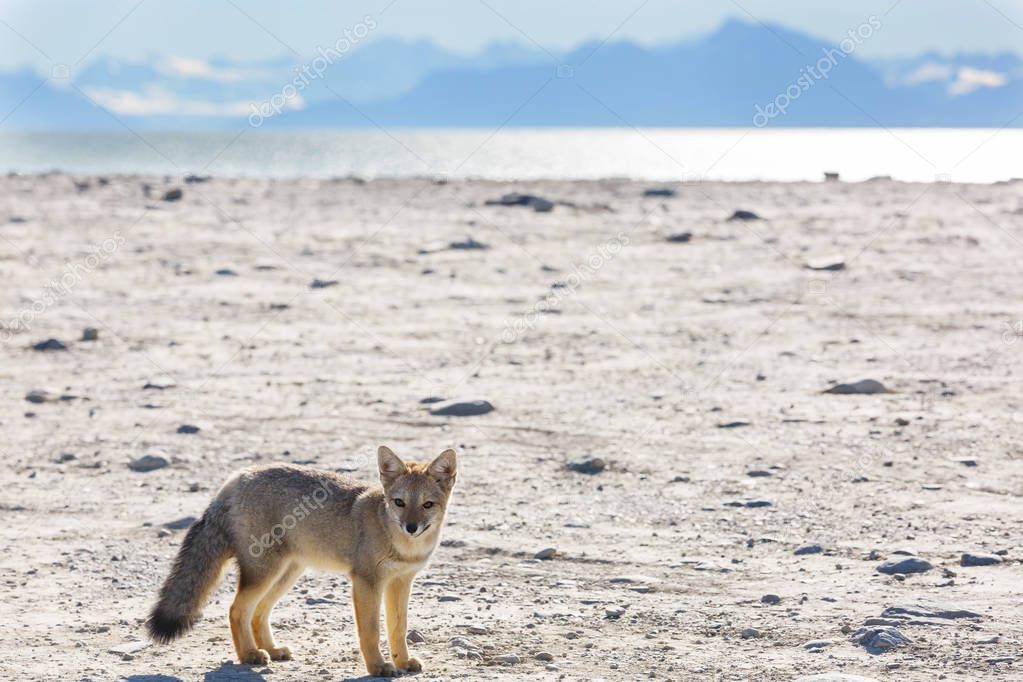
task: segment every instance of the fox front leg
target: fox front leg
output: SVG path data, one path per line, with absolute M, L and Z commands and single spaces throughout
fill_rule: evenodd
M 394 579 L 388 585 L 385 591 L 386 616 L 390 649 L 394 663 L 398 668 L 408 672 L 422 672 L 422 664 L 418 659 L 410 655 L 407 645 L 407 621 L 408 603 L 412 581 L 411 577 L 402 576 Z
M 379 647 L 381 590 L 376 582 L 352 576 L 352 591 L 356 621 L 362 655 L 369 675 L 379 677 L 393 677 L 397 675 L 397 668 L 391 663 L 384 660 Z

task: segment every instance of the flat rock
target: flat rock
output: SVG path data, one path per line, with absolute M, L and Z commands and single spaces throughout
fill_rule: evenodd
M 888 575 L 921 573 L 932 569 L 933 565 L 926 560 L 913 556 L 897 560 L 890 560 L 883 562 L 876 567 L 876 571 Z
M 863 395 L 882 394 L 890 392 L 882 383 L 872 379 L 865 379 L 852 383 L 840 383 L 824 391 L 824 393 L 840 395 Z
M 169 464 L 168 460 L 162 456 L 147 454 L 129 462 L 128 466 L 132 471 L 141 472 L 148 472 L 164 468 Z
M 603 458 L 590 456 L 586 456 L 569 461 L 566 465 L 567 469 L 574 472 L 590 475 L 598 474 L 604 471 L 607 467 L 607 462 Z
M 730 221 L 748 221 L 759 220 L 762 218 L 757 214 L 748 210 L 740 210 L 733 211 L 733 214 L 727 219 Z
M 829 640 L 811 640 L 803 643 L 803 648 L 810 651 L 818 651 L 826 648 L 832 646 L 833 642 Z
M 502 665 L 514 665 L 520 663 L 521 659 L 518 655 L 509 653 L 510 654 L 502 654 L 494 656 L 489 659 L 491 663 Z
M 487 244 L 480 242 L 468 235 L 464 240 L 450 242 L 447 247 L 454 250 L 486 250 L 490 248 Z
M 781 597 L 775 594 L 768 593 L 763 595 L 760 600 L 760 602 L 769 605 L 778 605 L 781 601 Z
M 201 429 L 197 426 L 189 424 L 183 424 L 178 427 L 176 432 L 179 434 L 193 434 L 198 433 Z
M 183 197 L 183 191 L 179 188 L 173 188 L 168 190 L 161 196 L 161 200 L 168 202 L 173 202 L 181 200 Z
M 310 283 L 310 288 L 315 289 L 319 289 L 331 287 L 336 285 L 339 283 L 338 280 L 325 280 L 317 278 Z
M 850 638 L 854 643 L 859 644 L 872 653 L 880 653 L 912 643 L 912 640 L 895 627 L 865 627 L 860 629 Z
M 476 416 L 486 414 L 494 410 L 494 406 L 489 402 L 485 400 L 475 400 L 471 401 L 454 402 L 438 408 L 431 410 L 430 414 L 436 416 L 455 416 L 459 417 Z
M 485 205 L 516 206 L 530 207 L 537 212 L 550 212 L 554 207 L 554 202 L 545 198 L 530 194 L 513 192 L 503 195 L 498 199 L 485 201 Z
M 549 560 L 554 559 L 557 554 L 557 550 L 552 547 L 548 547 L 537 552 L 534 556 L 535 559 L 542 560 Z
M 33 389 L 28 392 L 25 397 L 25 400 L 31 403 L 38 404 L 53 402 L 57 402 L 61 399 L 58 395 L 42 389 Z
M 238 273 L 234 270 L 230 268 L 221 268 L 217 270 L 216 269 L 215 274 L 219 276 L 232 277 L 237 277 Z
M 445 398 L 438 396 L 430 396 L 424 398 L 419 401 L 420 404 L 432 404 L 445 401 Z
M 683 231 L 681 232 L 671 234 L 666 237 L 666 241 L 670 243 L 687 243 L 691 241 L 693 234 L 689 231 Z
M 813 544 L 807 545 L 798 548 L 794 551 L 794 555 L 808 555 L 821 553 L 825 550 L 821 545 L 817 544 Z
M 880 615 L 885 618 L 904 618 L 910 617 L 949 619 L 972 618 L 982 618 L 981 614 L 962 609 L 931 605 L 912 604 L 908 605 L 899 605 L 888 607 Z
M 805 268 L 816 271 L 840 271 L 845 269 L 846 265 L 841 256 L 834 255 L 810 260 L 806 263 Z
M 751 422 L 740 420 L 734 420 L 736 421 L 722 422 L 717 424 L 717 428 L 726 429 L 736 428 L 743 427 L 751 425 Z
M 661 187 L 655 188 L 648 188 L 644 190 L 643 195 L 645 197 L 672 197 L 676 195 L 675 189 Z
M 994 554 L 968 552 L 961 554 L 960 565 L 966 567 L 973 567 L 997 565 L 1003 563 L 1002 557 Z

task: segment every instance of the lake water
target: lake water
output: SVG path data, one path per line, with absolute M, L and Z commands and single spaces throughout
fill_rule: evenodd
M 820 180 L 825 171 L 838 172 L 845 180 L 861 180 L 880 175 L 915 181 L 993 182 L 1023 176 L 1023 130 L 969 129 L 614 129 L 391 130 L 267 131 L 246 128 L 237 131 L 168 133 L 151 131 L 78 133 L 0 132 L 0 170 L 33 173 L 55 170 L 78 173 L 182 175 L 192 173 L 224 176 L 323 177 L 354 175 L 365 177 L 443 176 L 453 178 L 525 179 L 626 177 L 654 181 L 689 179 L 742 180 Z

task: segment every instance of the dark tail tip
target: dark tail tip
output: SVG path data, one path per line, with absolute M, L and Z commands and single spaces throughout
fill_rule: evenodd
M 152 612 L 146 623 L 147 630 L 151 639 L 158 643 L 165 644 L 179 637 L 192 628 L 196 619 L 188 616 L 177 616 L 166 613 L 158 605 Z

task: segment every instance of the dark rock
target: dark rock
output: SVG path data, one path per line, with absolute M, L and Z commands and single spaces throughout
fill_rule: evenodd
M 905 620 L 909 617 L 947 619 L 974 618 L 982 618 L 981 614 L 962 609 L 955 609 L 947 607 L 930 606 L 918 604 L 895 606 L 884 609 L 881 614 L 881 618 L 893 618 Z
M 966 567 L 973 567 L 997 565 L 1003 562 L 1003 558 L 995 554 L 977 553 L 968 553 L 961 554 L 960 565 Z
M 444 398 L 437 396 L 430 396 L 419 400 L 420 404 L 432 404 L 444 401 Z
M 459 250 L 485 250 L 490 248 L 487 244 L 477 241 L 470 236 L 467 236 L 464 240 L 452 242 L 448 245 L 450 249 Z
M 189 424 L 183 424 L 178 427 L 176 432 L 179 434 L 193 434 L 198 433 L 201 429 L 197 426 Z
M 603 458 L 587 456 L 570 461 L 566 464 L 566 468 L 571 471 L 584 474 L 591 475 L 599 474 L 606 469 L 607 463 Z
M 207 182 L 212 178 L 209 176 L 201 176 L 192 174 L 185 176 L 184 181 L 187 184 L 199 184 Z
M 557 549 L 549 547 L 537 552 L 534 556 L 534 558 L 540 560 L 550 560 L 554 558 L 557 554 Z
M 169 465 L 168 460 L 161 456 L 148 454 L 129 462 L 128 466 L 132 471 L 141 472 L 148 472 L 163 468 Z
M 495 200 L 486 200 L 485 205 L 516 206 L 532 207 L 536 212 L 550 212 L 554 207 L 555 203 L 549 200 L 535 195 L 518 193 L 508 193 Z
M 746 473 L 747 476 L 755 478 L 766 477 L 773 477 L 773 472 L 766 470 L 751 470 Z
M 312 281 L 309 286 L 313 289 L 319 289 L 326 288 L 337 285 L 339 283 L 338 280 L 322 280 L 317 278 Z
M 780 603 L 781 599 L 779 595 L 769 593 L 762 596 L 760 602 L 769 605 L 776 605 Z
M 803 555 L 808 555 L 821 553 L 825 550 L 821 545 L 817 544 L 812 544 L 797 548 L 794 552 L 794 555 L 800 556 Z
M 744 503 L 745 508 L 762 508 L 771 507 L 772 505 L 771 501 L 761 500 L 752 500 Z
M 436 416 L 456 416 L 460 417 L 481 415 L 489 413 L 495 409 L 491 403 L 485 400 L 475 400 L 471 401 L 456 402 L 431 410 L 430 414 Z
M 232 269 L 228 268 L 222 268 L 215 271 L 215 275 L 222 276 L 234 277 L 238 276 L 238 273 Z
M 716 426 L 719 428 L 726 429 L 742 427 L 751 425 L 751 422 L 738 420 L 736 421 L 726 422 L 720 423 Z
M 807 262 L 805 268 L 816 271 L 840 271 L 845 269 L 846 265 L 843 259 L 839 256 L 831 256 L 812 260 Z
M 880 653 L 912 643 L 913 641 L 895 627 L 865 627 L 860 629 L 851 637 L 852 642 L 861 645 L 871 653 Z
M 53 351 L 67 351 L 68 349 L 64 343 L 55 338 L 51 338 L 44 341 L 39 342 L 31 346 L 33 350 L 42 352 Z
M 674 197 L 676 194 L 675 190 L 670 188 L 649 188 L 643 191 L 643 197 Z
M 168 202 L 175 202 L 181 200 L 183 196 L 183 191 L 179 188 L 173 188 L 168 190 L 161 196 L 161 200 Z
M 58 402 L 60 397 L 48 391 L 40 389 L 34 389 L 26 393 L 25 400 L 31 403 L 38 404 L 53 402 Z
M 886 575 L 903 574 L 909 574 L 925 572 L 932 569 L 933 565 L 929 562 L 916 556 L 902 559 L 885 561 L 876 567 L 876 571 Z
M 761 220 L 760 216 L 751 211 L 745 210 L 737 210 L 727 219 L 730 221 L 746 221 Z
M 824 391 L 823 393 L 841 395 L 853 395 L 851 394 L 863 395 L 882 394 L 891 392 L 881 383 L 872 379 L 864 379 L 854 383 L 844 384 L 838 384 Z
M 666 237 L 666 241 L 670 243 L 687 243 L 691 241 L 692 237 L 692 232 L 688 231 L 681 232 L 675 233 Z
M 99 336 L 99 330 L 95 328 L 89 327 L 85 327 L 82 332 L 81 341 L 85 342 L 89 342 L 98 340 Z

